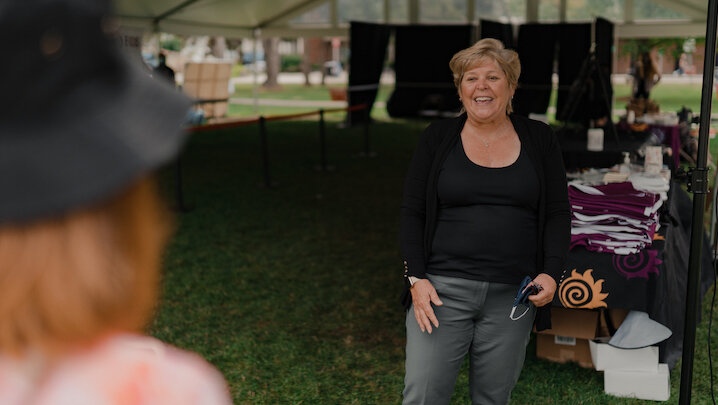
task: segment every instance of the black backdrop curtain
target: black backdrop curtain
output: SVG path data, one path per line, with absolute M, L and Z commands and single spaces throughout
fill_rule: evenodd
M 579 24 L 556 24 L 554 29 L 558 30 L 556 37 L 558 45 L 558 89 L 556 113 L 558 117 L 562 116 L 568 99 L 571 86 L 579 75 L 580 70 L 590 51 L 591 39 L 591 23 L 581 23 Z M 580 118 L 586 107 L 586 100 L 582 98 L 576 111 L 574 118 Z M 592 93 L 594 88 L 589 89 Z
M 395 27 L 395 68 L 396 80 L 395 89 L 387 103 L 387 111 L 391 117 L 409 117 L 422 115 L 422 111 L 447 112 L 458 112 L 460 104 L 449 65 L 449 61 L 455 53 L 471 45 L 471 25 L 448 25 L 444 26 L 434 25 L 414 25 Z
M 354 106 L 364 104 L 368 105 L 366 109 L 348 112 L 347 119 L 349 125 L 360 124 L 370 119 L 370 112 L 377 94 L 380 78 L 384 63 L 391 27 L 386 25 L 358 22 L 351 22 L 350 29 L 350 45 L 348 91 L 348 106 Z
M 561 29 L 559 44 L 559 87 L 557 103 L 557 117 L 563 121 L 580 122 L 587 124 L 589 120 L 604 117 L 610 117 L 612 106 L 612 86 L 610 80 L 612 69 L 613 24 L 609 21 L 599 18 L 594 24 L 596 45 L 594 62 L 590 64 L 588 59 L 591 45 L 591 24 L 565 24 Z
M 498 22 L 483 19 L 479 21 L 480 31 L 480 38 L 492 38 L 500 40 L 507 49 L 515 49 L 514 37 L 513 32 L 513 28 L 511 24 L 505 24 Z
M 514 109 L 518 114 L 543 113 L 547 112 L 551 91 L 551 77 L 556 59 L 559 82 L 556 114 L 559 119 L 566 118 L 568 107 L 573 107 L 575 111 L 571 112 L 570 121 L 584 121 L 609 115 L 606 98 L 610 106 L 612 95 L 610 79 L 612 65 L 613 25 L 610 21 L 598 18 L 595 23 L 596 57 L 608 98 L 604 97 L 601 82 L 598 78 L 598 69 L 584 71 L 590 75 L 582 75 L 590 52 L 592 23 L 572 24 L 545 24 L 535 23 L 520 25 L 519 30 L 517 48 L 521 62 L 522 72 L 519 81 L 519 86 L 514 97 Z M 576 88 L 582 89 L 582 94 L 571 94 Z
M 514 94 L 513 107 L 517 114 L 527 116 L 531 113 L 543 114 L 547 111 L 551 92 L 551 79 L 553 71 L 556 38 L 557 34 L 556 24 L 547 24 L 532 23 L 519 26 L 517 47 L 522 69 L 519 79 L 519 86 Z
M 601 68 L 601 77 L 603 80 L 603 85 L 608 95 L 608 106 L 603 103 L 593 103 L 591 114 L 593 118 L 606 116 L 611 117 L 613 107 L 612 103 L 613 95 L 613 91 L 611 82 L 611 78 L 613 63 L 613 54 L 612 50 L 614 43 L 614 24 L 610 21 L 602 18 L 598 18 L 595 23 L 596 37 L 597 41 L 596 46 L 596 55 L 599 67 Z

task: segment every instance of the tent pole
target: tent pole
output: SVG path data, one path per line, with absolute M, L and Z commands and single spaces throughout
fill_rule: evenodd
M 689 187 L 694 194 L 693 199 L 693 213 L 686 300 L 679 405 L 689 405 L 691 401 L 692 378 L 697 316 L 699 312 L 701 261 L 703 238 L 703 223 L 705 202 L 707 190 L 707 157 L 712 95 L 713 78 L 715 65 L 716 45 L 716 35 L 718 11 L 718 0 L 709 0 L 707 19 L 705 53 L 702 88 L 699 138 L 698 143 L 698 157 L 696 166 L 689 174 Z

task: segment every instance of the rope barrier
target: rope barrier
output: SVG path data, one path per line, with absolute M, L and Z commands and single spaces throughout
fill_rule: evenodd
M 329 113 L 345 111 L 347 112 L 361 110 L 367 108 L 366 103 L 349 107 L 342 107 L 326 109 L 320 109 L 301 113 L 278 115 L 273 115 L 239 119 L 235 119 L 223 122 L 209 124 L 205 124 L 186 127 L 185 131 L 192 133 L 219 130 L 231 128 L 235 128 L 259 123 L 262 117 L 267 122 L 293 119 L 315 115 L 319 115 L 322 110 L 325 113 Z
M 268 122 L 294 119 L 308 116 L 319 115 L 320 164 L 319 169 L 324 171 L 328 170 L 326 155 L 325 135 L 326 131 L 325 126 L 324 114 L 344 111 L 348 112 L 367 109 L 366 103 L 354 106 L 315 110 L 301 113 L 234 119 L 223 122 L 185 127 L 185 131 L 189 133 L 195 133 L 237 128 L 258 123 L 260 139 L 260 150 L 262 158 L 262 164 L 265 187 L 270 188 L 275 185 L 270 176 L 269 153 L 266 124 Z M 182 187 L 181 162 L 179 157 L 176 161 L 176 204 L 181 211 L 186 212 L 190 210 L 184 205 Z M 366 156 L 373 156 L 369 149 L 369 120 L 367 119 L 364 126 L 364 143 Z

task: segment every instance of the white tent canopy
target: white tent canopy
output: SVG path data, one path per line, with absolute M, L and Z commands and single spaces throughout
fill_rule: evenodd
M 348 36 L 348 24 L 339 18 L 339 9 L 347 0 L 121 0 L 115 0 L 115 8 L 123 27 L 146 31 L 166 32 L 184 35 L 218 35 L 230 37 L 252 37 L 260 30 L 263 37 Z M 705 36 L 707 1 L 700 0 L 614 0 L 615 5 L 621 7 L 619 18 L 615 19 L 617 38 L 679 37 Z M 460 19 L 455 18 L 447 22 L 464 23 L 476 21 L 476 16 L 483 15 L 485 4 L 499 4 L 505 11 L 519 3 L 525 12 L 524 16 L 504 16 L 497 19 L 515 23 L 543 21 L 540 11 L 548 6 L 557 9 L 557 21 L 566 21 L 567 14 L 574 7 L 586 7 L 586 0 L 453 0 L 453 4 L 460 4 L 465 11 Z M 397 6 L 401 7 L 401 14 L 406 15 L 404 23 L 427 23 L 422 18 L 422 5 L 426 4 L 426 0 L 360 0 L 381 10 L 377 22 L 396 22 Z M 659 20 L 643 20 L 633 12 L 638 1 L 647 1 L 681 15 L 681 19 Z M 324 7 L 327 15 L 326 21 L 310 24 L 293 23 L 294 19 L 320 7 Z

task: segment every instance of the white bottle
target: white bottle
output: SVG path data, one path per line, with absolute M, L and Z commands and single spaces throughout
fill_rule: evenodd
M 622 152 L 624 157 L 623 163 L 620 166 L 620 170 L 619 168 L 620 173 L 629 173 L 631 172 L 631 168 L 630 153 L 628 152 Z

